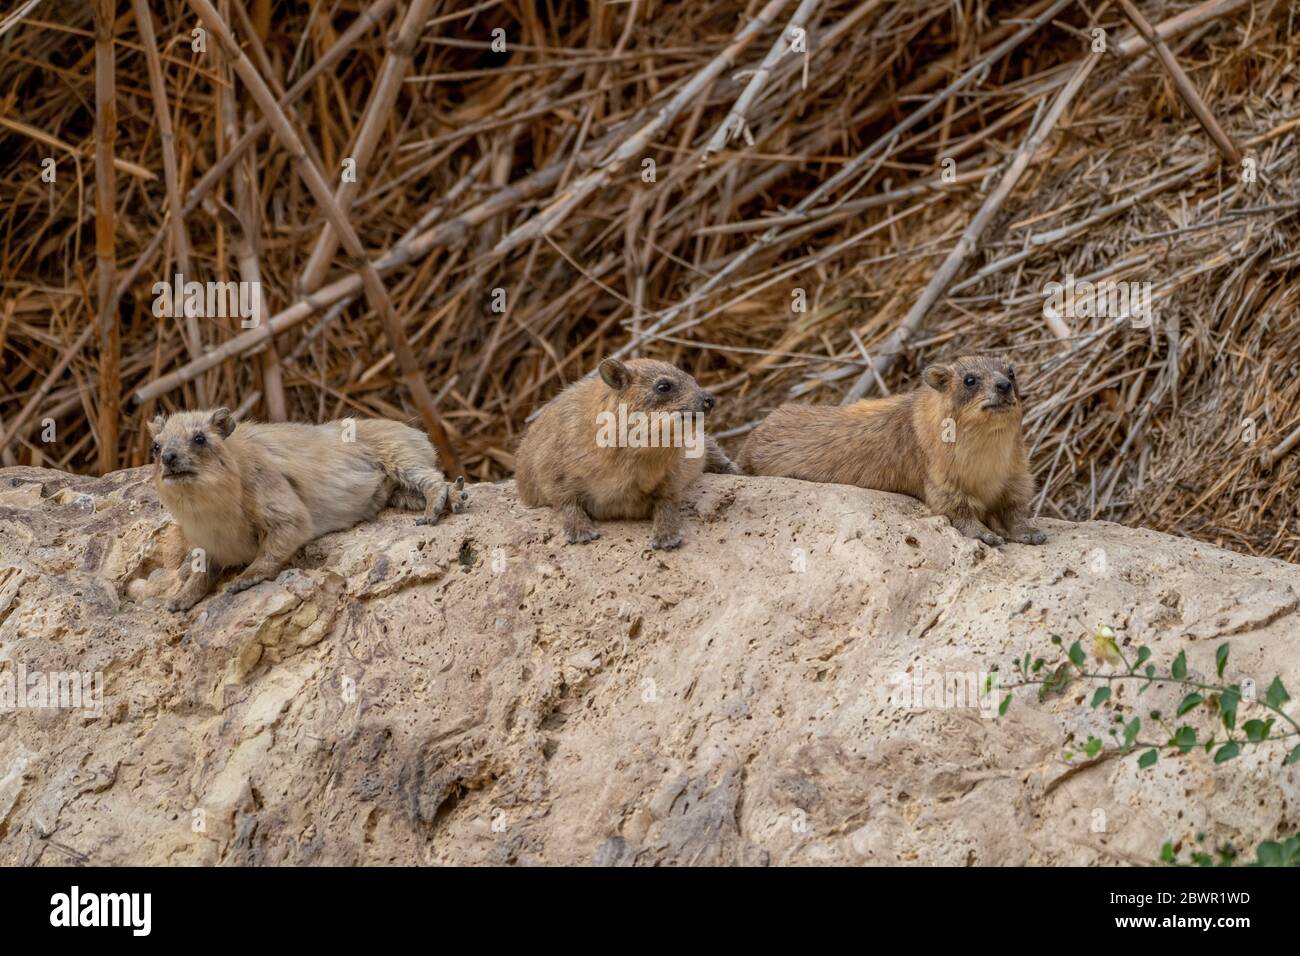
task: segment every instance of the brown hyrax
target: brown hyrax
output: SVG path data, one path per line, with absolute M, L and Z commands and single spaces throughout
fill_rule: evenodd
M 193 570 L 168 608 L 186 611 L 212 590 L 222 569 L 245 568 L 226 588 L 232 594 L 275 577 L 298 549 L 314 538 L 372 518 L 387 505 L 425 512 L 419 523 L 435 524 L 445 509 L 462 512 L 467 495 L 460 477 L 453 489 L 444 479 L 435 450 L 422 432 L 398 422 L 374 419 L 341 420 L 322 424 L 236 422 L 227 408 L 155 417 L 149 424 L 158 496 L 179 526 L 190 547 L 203 550 L 202 571 Z
M 599 375 L 572 383 L 543 410 L 524 436 L 517 457 L 517 487 L 521 501 L 528 507 L 548 506 L 560 512 L 567 543 L 586 543 L 599 537 L 594 521 L 653 518 L 652 548 L 669 550 L 682 544 L 680 501 L 683 491 L 704 472 L 733 473 L 737 470 L 713 440 L 704 435 L 703 419 L 714 406 L 714 398 L 700 387 L 692 376 L 668 363 L 646 359 L 604 360 L 599 367 Z
M 886 398 L 865 400 L 846 406 L 781 405 L 745 440 L 737 459 L 743 473 L 856 485 L 866 488 L 905 494 L 924 500 L 933 512 L 947 516 L 960 533 L 998 547 L 1005 539 L 1026 544 L 1043 544 L 1045 535 L 1029 523 L 1029 507 L 1034 488 L 1021 429 L 1023 408 L 1014 368 L 1000 359 L 969 356 L 926 368 L 920 388 Z

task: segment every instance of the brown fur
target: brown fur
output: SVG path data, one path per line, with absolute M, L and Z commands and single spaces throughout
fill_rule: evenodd
M 1005 362 L 983 357 L 964 357 L 925 369 L 923 385 L 912 391 L 882 399 L 860 401 L 848 407 L 785 405 L 775 410 L 746 440 L 737 458 L 743 473 L 847 484 L 910 495 L 925 501 L 935 513 L 946 515 L 961 533 L 997 546 L 1006 538 L 1020 543 L 1041 544 L 1046 536 L 1030 525 L 1028 511 L 1034 488 L 1021 429 L 1023 407 L 1013 370 Z
M 435 451 L 424 434 L 399 422 L 357 418 L 350 436 L 343 421 L 317 425 L 293 423 L 236 423 L 227 408 L 157 417 L 148 425 L 154 439 L 155 483 L 160 499 L 182 530 L 189 545 L 203 551 L 202 571 L 193 570 L 169 608 L 186 611 L 211 591 L 221 570 L 248 566 L 226 589 L 231 594 L 275 577 L 297 550 L 315 537 L 371 519 L 387 504 L 425 512 L 419 523 L 436 523 L 448 505 L 454 513 L 464 509 L 463 478 L 451 489 L 443 477 Z
M 593 521 L 653 518 L 652 546 L 665 550 L 681 544 L 680 496 L 702 472 L 736 473 L 735 467 L 711 438 L 704 437 L 703 454 L 689 458 L 684 447 L 600 447 L 600 412 L 616 416 L 621 403 L 632 413 L 708 413 L 714 399 L 700 388 L 693 377 L 670 364 L 638 358 L 623 363 L 608 359 L 600 365 L 600 375 L 571 384 L 542 411 L 522 440 L 517 457 L 517 487 L 521 501 L 528 507 L 548 506 L 560 511 L 567 543 L 584 543 L 599 537 Z M 663 382 L 671 386 L 666 394 L 656 390 Z

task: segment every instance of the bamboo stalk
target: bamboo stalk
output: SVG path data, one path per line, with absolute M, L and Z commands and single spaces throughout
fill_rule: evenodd
M 998 45 L 954 80 L 941 93 L 913 112 L 876 140 L 834 175 L 804 197 L 791 211 L 797 214 L 806 212 L 850 180 L 861 175 L 862 170 L 881 150 L 891 148 L 902 134 L 942 107 L 945 103 L 1036 32 L 1074 0 L 1056 0 L 1020 30 Z M 769 244 L 778 235 L 779 229 L 769 229 L 738 254 L 686 298 L 667 310 L 650 325 L 642 337 L 663 331 L 683 311 L 692 308 Z M 612 357 L 620 359 L 639 346 L 639 340 L 636 338 L 613 353 Z
M 787 53 L 791 52 L 791 40 L 796 31 L 805 31 L 807 22 L 820 4 L 820 0 L 802 0 L 786 27 L 776 39 L 730 111 L 716 130 L 706 145 L 701 163 L 707 163 L 711 156 L 719 152 L 730 142 L 747 130 L 748 114 L 770 77 L 778 61 Z
M 174 135 L 166 90 L 152 17 L 147 0 L 132 0 L 133 10 L 145 55 L 151 92 L 158 124 L 168 208 L 173 239 L 174 253 L 178 270 L 187 280 L 194 277 L 191 268 L 189 240 L 182 211 L 179 177 Z M 185 312 L 182 330 L 186 347 L 192 360 L 202 354 L 202 338 L 197 316 Z M 201 406 L 209 404 L 206 382 L 200 377 L 195 383 L 197 396 Z
M 428 17 L 431 0 L 412 0 L 394 37 L 390 42 L 376 85 L 366 107 L 349 156 L 355 161 L 357 175 L 355 181 L 341 181 L 333 196 L 344 214 L 349 211 L 360 184 L 363 171 L 367 170 L 384 129 L 389 120 L 405 75 L 411 64 L 413 51 L 421 29 Z M 331 260 L 338 246 L 338 238 L 331 226 L 326 222 L 299 278 L 298 289 L 309 293 L 319 287 L 324 280 Z
M 1235 168 L 1241 165 L 1241 153 L 1210 111 L 1166 44 L 1146 19 L 1130 0 L 1118 0 L 1126 16 L 1147 44 L 1151 46 L 1173 81 L 1176 90 L 1206 131 L 1225 160 Z
M 379 274 L 369 259 L 353 227 L 335 201 L 324 178 L 308 156 L 306 148 L 269 89 L 249 60 L 243 56 L 228 27 L 209 0 L 186 0 L 191 7 L 225 49 L 232 65 L 288 153 L 298 172 L 329 222 L 338 233 L 345 249 L 360 270 L 363 288 L 368 302 L 378 315 L 403 377 L 447 472 L 453 475 L 461 474 L 459 462 L 436 410 L 433 398 L 418 366 Z
M 99 359 L 98 459 L 100 474 L 106 474 L 116 469 L 118 424 L 120 413 L 120 337 L 115 290 L 115 243 L 116 183 L 113 157 L 117 126 L 113 34 L 115 13 L 113 0 L 95 0 L 93 10 L 95 29 L 95 126 L 96 140 L 95 181 L 96 324 L 98 333 Z
M 844 406 L 861 399 L 875 383 L 875 377 L 886 374 L 906 344 L 915 334 L 967 259 L 976 249 L 984 231 L 1018 184 L 1021 177 L 1067 108 L 1103 55 L 1091 52 L 1080 64 L 1041 120 L 1033 129 L 1015 155 L 994 191 L 990 194 L 906 316 L 877 351 L 874 368 L 860 374 L 841 401 Z
M 505 236 L 492 251 L 493 258 L 501 258 L 525 243 L 549 233 L 569 216 L 587 197 L 607 183 L 616 172 L 630 159 L 642 155 L 658 132 L 672 123 L 683 108 L 690 104 L 723 72 L 729 68 L 754 39 L 767 29 L 790 0 L 771 0 L 751 19 L 730 44 L 701 70 L 648 122 L 642 126 L 593 171 L 578 180 L 543 210 Z

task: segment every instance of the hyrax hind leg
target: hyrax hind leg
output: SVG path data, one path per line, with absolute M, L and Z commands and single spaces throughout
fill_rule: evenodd
M 459 476 L 453 486 L 449 485 L 439 469 L 426 466 L 416 466 L 404 469 L 399 475 L 399 487 L 395 490 L 392 500 L 393 505 L 413 510 L 423 510 L 423 514 L 416 523 L 422 525 L 436 525 L 444 512 L 459 513 L 464 511 L 468 495 L 464 488 L 464 476 Z

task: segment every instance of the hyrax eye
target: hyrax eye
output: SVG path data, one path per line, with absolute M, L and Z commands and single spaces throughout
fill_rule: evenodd
M 193 444 L 197 446 L 202 446 L 206 445 L 207 441 L 205 434 L 201 432 L 195 434 L 192 439 Z
M 666 379 L 660 379 L 655 386 L 655 390 L 660 394 L 668 394 L 673 390 L 674 386 L 673 381 Z
M 978 384 L 978 378 L 974 375 L 967 375 L 964 380 L 965 387 L 972 388 Z
M 151 446 L 151 454 L 156 457 L 160 451 L 160 446 L 158 442 L 154 441 Z
M 1006 373 L 1008 380 L 1015 381 L 1015 372 L 1014 368 L 1008 368 Z

